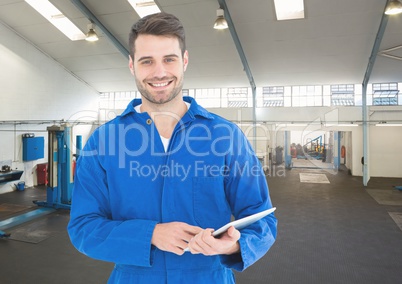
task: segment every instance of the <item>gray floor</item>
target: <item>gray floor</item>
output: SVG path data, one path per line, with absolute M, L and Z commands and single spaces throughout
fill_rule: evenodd
M 268 178 L 273 203 L 277 208 L 276 215 L 279 221 L 277 241 L 267 255 L 243 273 L 236 273 L 237 283 L 243 284 L 278 283 L 402 283 L 402 192 L 392 187 L 396 185 L 402 185 L 402 179 L 371 178 L 367 188 L 362 187 L 362 178 L 349 176 L 346 171 L 340 171 L 336 174 L 325 169 L 317 170 L 299 168 L 286 171 L 278 167 Z M 0 239 L 0 283 L 73 283 L 77 284 L 105 283 L 113 265 L 90 259 L 76 252 L 69 242 L 65 227 L 68 221 L 68 211 L 59 211 L 9 230 L 11 239 Z M 21 192 L 15 192 L 0 195 L 0 220 L 31 210 L 33 205 L 32 200 L 45 199 L 45 190 L 40 188 L 31 188 Z

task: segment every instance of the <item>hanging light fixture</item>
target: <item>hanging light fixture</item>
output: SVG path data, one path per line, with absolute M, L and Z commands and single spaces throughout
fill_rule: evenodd
M 394 15 L 402 13 L 402 3 L 398 0 L 390 0 L 388 3 L 387 8 L 386 6 L 385 14 L 390 15 Z
M 225 18 L 224 17 L 224 10 L 222 9 L 217 9 L 217 18 L 214 25 L 214 29 L 226 29 L 228 28 L 228 24 Z
M 95 24 L 91 22 L 92 23 L 88 24 L 88 34 L 87 32 L 85 40 L 93 42 L 93 41 L 97 41 L 99 39 L 95 31 Z

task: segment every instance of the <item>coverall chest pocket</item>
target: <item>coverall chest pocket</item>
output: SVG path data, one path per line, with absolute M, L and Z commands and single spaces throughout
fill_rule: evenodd
M 230 221 L 231 213 L 230 207 L 227 201 L 225 193 L 223 177 L 198 177 L 193 179 L 193 194 L 194 216 L 195 220 L 200 227 L 204 228 L 212 228 L 216 229 L 224 225 Z

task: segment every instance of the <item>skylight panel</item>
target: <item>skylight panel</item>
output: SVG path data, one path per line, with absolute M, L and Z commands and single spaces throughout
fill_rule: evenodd
M 274 0 L 275 9 L 276 15 L 278 21 L 283 20 L 302 19 L 305 17 L 304 10 L 304 1 L 302 0 Z
M 153 14 L 160 13 L 161 11 L 155 2 L 151 0 L 128 0 L 128 1 L 140 17 L 142 18 L 148 15 Z
M 37 11 L 45 18 L 64 34 L 72 41 L 85 39 L 85 34 L 76 26 L 63 14 L 52 4 L 47 0 L 24 0 Z

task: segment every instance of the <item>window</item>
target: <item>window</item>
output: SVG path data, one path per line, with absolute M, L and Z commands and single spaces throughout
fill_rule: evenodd
M 221 90 L 217 88 L 215 89 L 195 89 L 195 98 L 199 104 L 206 108 L 210 108 L 221 107 Z
M 248 107 L 248 88 L 228 88 L 226 96 L 227 96 L 228 106 L 228 107 L 237 108 Z
M 293 87 L 292 88 L 292 107 L 318 106 L 323 106 L 322 87 L 320 86 L 295 86 Z
M 323 106 L 362 106 L 362 84 L 336 84 L 338 85 L 300 86 L 274 86 L 258 88 L 255 102 L 257 107 L 300 107 Z M 195 98 L 200 105 L 207 108 L 245 108 L 252 107 L 254 101 L 251 88 L 243 87 L 234 87 L 230 88 L 192 89 L 182 89 L 183 96 L 189 96 Z M 402 94 L 400 94 L 398 89 L 402 86 L 397 83 L 379 83 L 367 85 L 367 105 L 387 106 L 402 105 Z M 137 91 L 130 91 L 126 92 L 107 92 L 100 94 L 100 102 L 99 107 L 103 109 L 125 109 L 128 103 L 135 98 L 141 98 L 141 94 Z
M 331 85 L 331 105 L 336 106 L 354 106 L 354 96 L 355 92 L 353 84 L 343 84 L 339 85 Z
M 399 92 L 397 83 L 376 83 L 378 84 L 373 84 L 373 105 L 383 105 L 381 106 L 390 105 L 398 105 L 398 96 Z
M 263 107 L 283 107 L 284 105 L 284 87 L 263 87 L 262 96 L 263 94 Z
M 185 96 L 189 96 L 189 89 L 182 89 L 182 95 Z
M 129 91 L 127 92 L 106 92 L 101 94 L 100 97 L 100 108 L 109 109 L 125 109 L 130 101 L 131 101 L 135 98 L 141 98 L 140 93 L 137 91 Z

